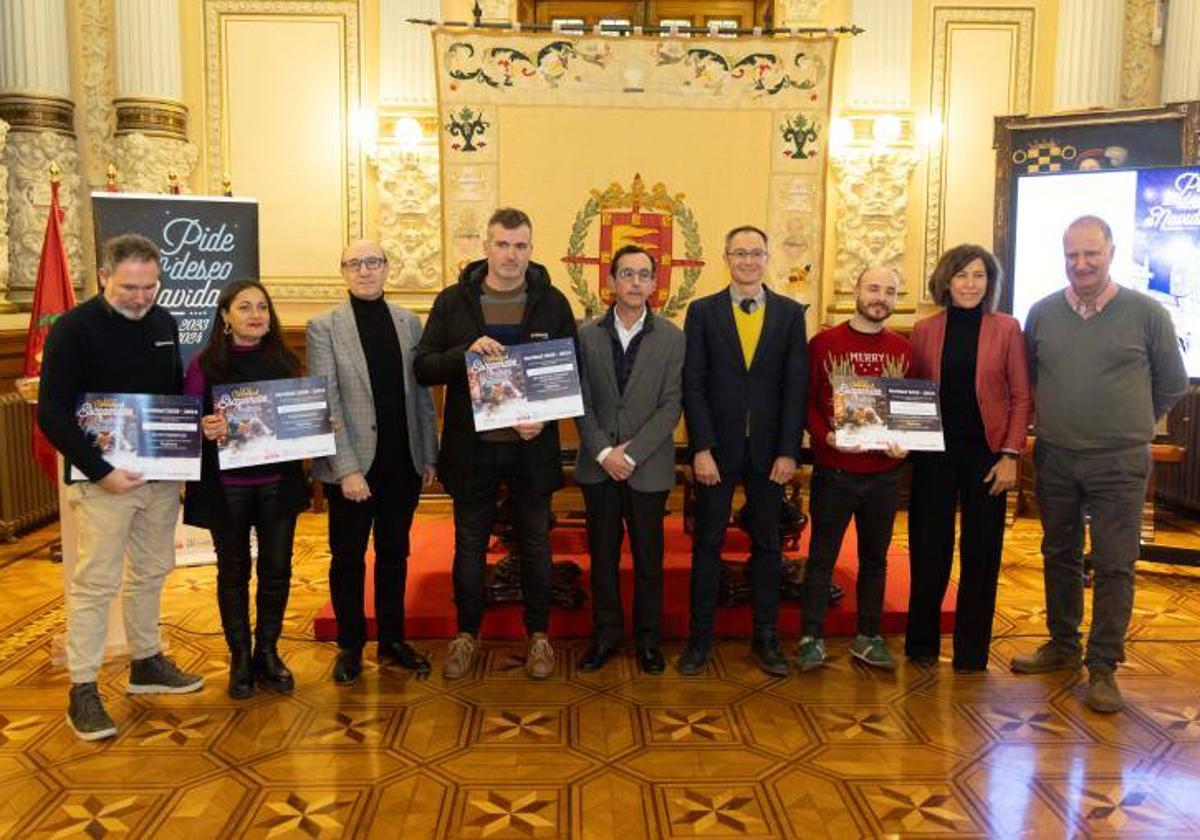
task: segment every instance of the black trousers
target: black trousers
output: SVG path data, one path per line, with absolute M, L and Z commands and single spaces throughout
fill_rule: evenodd
M 853 473 L 831 467 L 815 466 L 809 495 L 812 530 L 809 557 L 805 569 L 802 611 L 802 635 L 822 638 L 833 572 L 847 528 L 853 517 L 856 529 L 859 569 L 856 583 L 858 618 L 858 633 L 869 636 L 879 635 L 887 571 L 887 552 L 892 539 L 895 514 L 898 503 L 899 468 L 880 473 Z
M 374 533 L 374 600 L 378 642 L 382 644 L 404 640 L 404 612 L 410 527 L 419 500 L 421 479 L 411 468 L 389 474 L 378 474 L 373 470 L 365 476 L 372 496 L 363 502 L 347 501 L 337 484 L 324 484 L 329 510 L 329 541 L 332 560 L 329 575 L 331 596 L 338 627 L 338 646 L 345 649 L 361 649 L 368 639 L 364 607 L 365 553 L 373 529 Z
M 280 636 L 289 593 L 293 544 L 296 516 L 283 511 L 281 503 L 281 483 L 223 487 L 228 514 L 211 531 L 217 555 L 217 582 L 218 602 L 224 633 L 231 650 L 243 649 L 250 644 L 249 592 L 252 563 L 250 548 L 250 531 L 253 526 L 257 539 L 257 556 L 256 569 L 258 584 L 255 598 L 257 622 L 253 636 L 259 647 L 274 645 Z
M 948 585 L 954 552 L 956 507 L 961 511 L 961 532 L 959 536 L 960 570 L 953 640 L 953 667 L 972 669 L 986 668 L 990 645 L 1003 540 L 1006 494 L 990 495 L 983 478 L 999 458 L 983 444 L 966 445 L 949 442 L 946 453 L 919 453 L 914 458 L 909 526 L 910 540 L 911 586 L 905 650 L 909 657 L 935 657 L 940 651 L 940 608 Z
M 668 492 L 638 492 L 627 483 L 609 479 L 597 484 L 582 484 L 586 507 L 591 569 L 590 574 L 593 602 L 593 640 L 602 647 L 616 646 L 620 641 L 625 626 L 621 598 L 619 569 L 621 548 L 626 527 L 629 533 L 634 569 L 633 620 L 635 644 L 640 648 L 659 646 L 662 603 L 663 542 L 663 520 Z
M 769 480 L 768 475 L 751 472 L 748 452 L 744 461 L 748 472 L 741 477 L 747 501 L 745 522 L 752 543 L 748 569 L 752 592 L 753 629 L 756 636 L 777 631 L 781 578 L 780 514 L 783 500 L 783 486 Z M 720 552 L 724 542 L 737 478 L 725 477 L 715 487 L 695 483 L 695 518 L 692 559 L 690 632 L 693 639 L 703 642 L 712 640 L 720 575 Z
M 551 555 L 549 543 L 549 524 L 551 493 L 534 493 L 520 443 L 478 441 L 475 446 L 473 469 L 468 485 L 453 497 L 455 548 L 453 563 L 453 582 L 459 632 L 479 635 L 483 617 L 486 553 L 497 511 L 497 493 L 501 484 L 506 484 L 513 499 L 512 511 L 520 561 L 526 632 L 547 632 L 549 620 L 551 577 Z

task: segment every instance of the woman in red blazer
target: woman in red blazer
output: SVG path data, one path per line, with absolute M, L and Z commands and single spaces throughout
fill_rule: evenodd
M 1017 460 L 1025 441 L 1030 410 L 1030 389 L 1025 347 L 1019 323 L 1013 317 L 993 311 L 1002 272 L 993 254 L 978 245 L 962 244 L 943 254 L 928 283 L 932 299 L 945 309 L 915 324 L 912 335 L 914 377 L 938 381 L 946 452 L 915 454 L 909 519 L 911 583 L 906 655 L 917 664 L 932 665 L 938 661 L 940 645 L 939 611 L 948 583 L 954 548 L 956 507 L 961 511 L 960 572 L 953 642 L 953 666 L 956 672 L 986 671 L 1003 542 L 1006 492 L 1015 485 Z

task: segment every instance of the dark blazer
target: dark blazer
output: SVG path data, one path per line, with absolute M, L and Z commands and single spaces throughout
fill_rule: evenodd
M 465 488 L 473 470 L 473 456 L 476 439 L 472 407 L 468 391 L 464 352 L 486 331 L 480 298 L 487 267 L 486 260 L 479 260 L 465 267 L 457 282 L 441 291 L 435 299 L 416 350 L 414 364 L 417 381 L 423 385 L 446 385 L 441 446 L 438 461 L 439 478 L 452 496 Z M 531 262 L 526 271 L 526 308 L 520 328 L 523 342 L 576 337 L 575 319 L 566 297 L 551 285 L 549 274 L 543 266 Z M 535 439 L 521 443 L 533 483 L 532 491 L 542 493 L 552 492 L 563 484 L 558 422 L 550 422 Z
M 623 393 L 619 390 L 614 362 L 612 336 L 601 322 L 586 323 L 579 331 L 579 339 L 585 414 L 575 419 L 581 440 L 574 480 L 583 484 L 601 483 L 609 477 L 596 459 L 601 450 L 628 441 L 626 452 L 637 464 L 627 484 L 639 492 L 669 491 L 675 484 L 674 431 L 682 411 L 682 371 L 685 349 L 683 332 L 673 324 L 648 312 L 633 367 Z
M 984 313 L 980 328 L 977 352 L 975 390 L 989 448 L 994 452 L 1005 450 L 1019 452 L 1024 449 L 1031 411 L 1031 392 L 1025 345 L 1019 322 L 1006 313 Z M 943 311 L 916 323 L 912 331 L 913 361 L 912 377 L 940 382 L 943 344 L 945 337 L 947 314 Z
M 778 456 L 798 458 L 806 413 L 808 366 L 804 306 L 767 288 L 763 329 L 751 365 L 747 369 L 736 327 L 729 288 L 725 289 L 691 303 L 685 321 L 686 355 L 683 373 L 684 407 L 691 452 L 711 450 L 723 479 L 739 478 L 749 466 L 765 476 Z M 749 465 L 742 463 L 747 429 L 749 427 Z

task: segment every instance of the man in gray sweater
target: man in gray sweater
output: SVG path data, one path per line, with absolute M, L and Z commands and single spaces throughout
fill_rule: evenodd
M 1068 287 L 1035 303 L 1026 322 L 1026 339 L 1036 397 L 1035 449 L 1036 491 L 1044 534 L 1042 548 L 1050 641 L 1031 654 L 1015 656 L 1011 668 L 1022 674 L 1078 669 L 1081 658 L 1080 624 L 1083 614 L 1082 529 L 1085 509 L 1090 516 L 1092 558 L 1095 564 L 1092 623 L 1086 654 L 1090 685 L 1083 701 L 1096 712 L 1119 712 L 1124 703 L 1113 674 L 1124 657 L 1124 639 L 1131 616 L 1141 514 L 1151 463 L 1149 448 L 1157 422 L 1186 391 L 1188 381 L 1179 345 L 1169 313 L 1149 296 L 1117 285 L 1108 274 L 1114 251 L 1111 228 L 1097 216 L 1082 216 L 1068 225 L 1063 241 Z

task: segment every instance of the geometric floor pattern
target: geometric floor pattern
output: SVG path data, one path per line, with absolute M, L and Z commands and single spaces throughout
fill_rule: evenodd
M 1166 566 L 1140 566 L 1131 642 L 1119 678 L 1130 708 L 1115 717 L 1092 714 L 1081 704 L 1082 674 L 1017 677 L 1007 670 L 1009 656 L 1043 639 L 1044 617 L 1037 521 L 1018 519 L 1006 542 L 990 671 L 980 675 L 954 675 L 947 661 L 926 669 L 905 665 L 890 675 L 852 665 L 843 640 L 833 640 L 830 668 L 773 679 L 755 669 L 738 639 L 721 643 L 706 673 L 697 678 L 641 676 L 627 653 L 593 675 L 576 669 L 583 642 L 563 643 L 554 677 L 537 685 L 524 678 L 520 645 L 488 645 L 479 673 L 449 685 L 440 681 L 441 644 L 422 643 L 435 658 L 433 675 L 424 679 L 376 666 L 370 648 L 363 680 L 347 690 L 331 683 L 334 646 L 310 641 L 312 620 L 327 596 L 324 518 L 306 514 L 301 521 L 283 654 L 298 678 L 294 695 L 232 702 L 223 693 L 227 663 L 214 600 L 214 569 L 184 568 L 171 575 L 164 601 L 164 636 L 177 662 L 210 678 L 203 693 L 179 697 L 126 697 L 127 665 L 106 664 L 100 686 L 121 733 L 100 745 L 79 742 L 63 722 L 68 676 L 51 662 L 53 639 L 64 630 L 59 568 L 47 562 L 48 528 L 0 552 L 0 837 L 555 838 L 984 836 L 999 837 L 1197 837 L 1200 829 L 1200 571 Z M 1200 547 L 1196 523 L 1165 522 L 1158 538 Z M 790 651 L 797 628 L 783 628 Z

